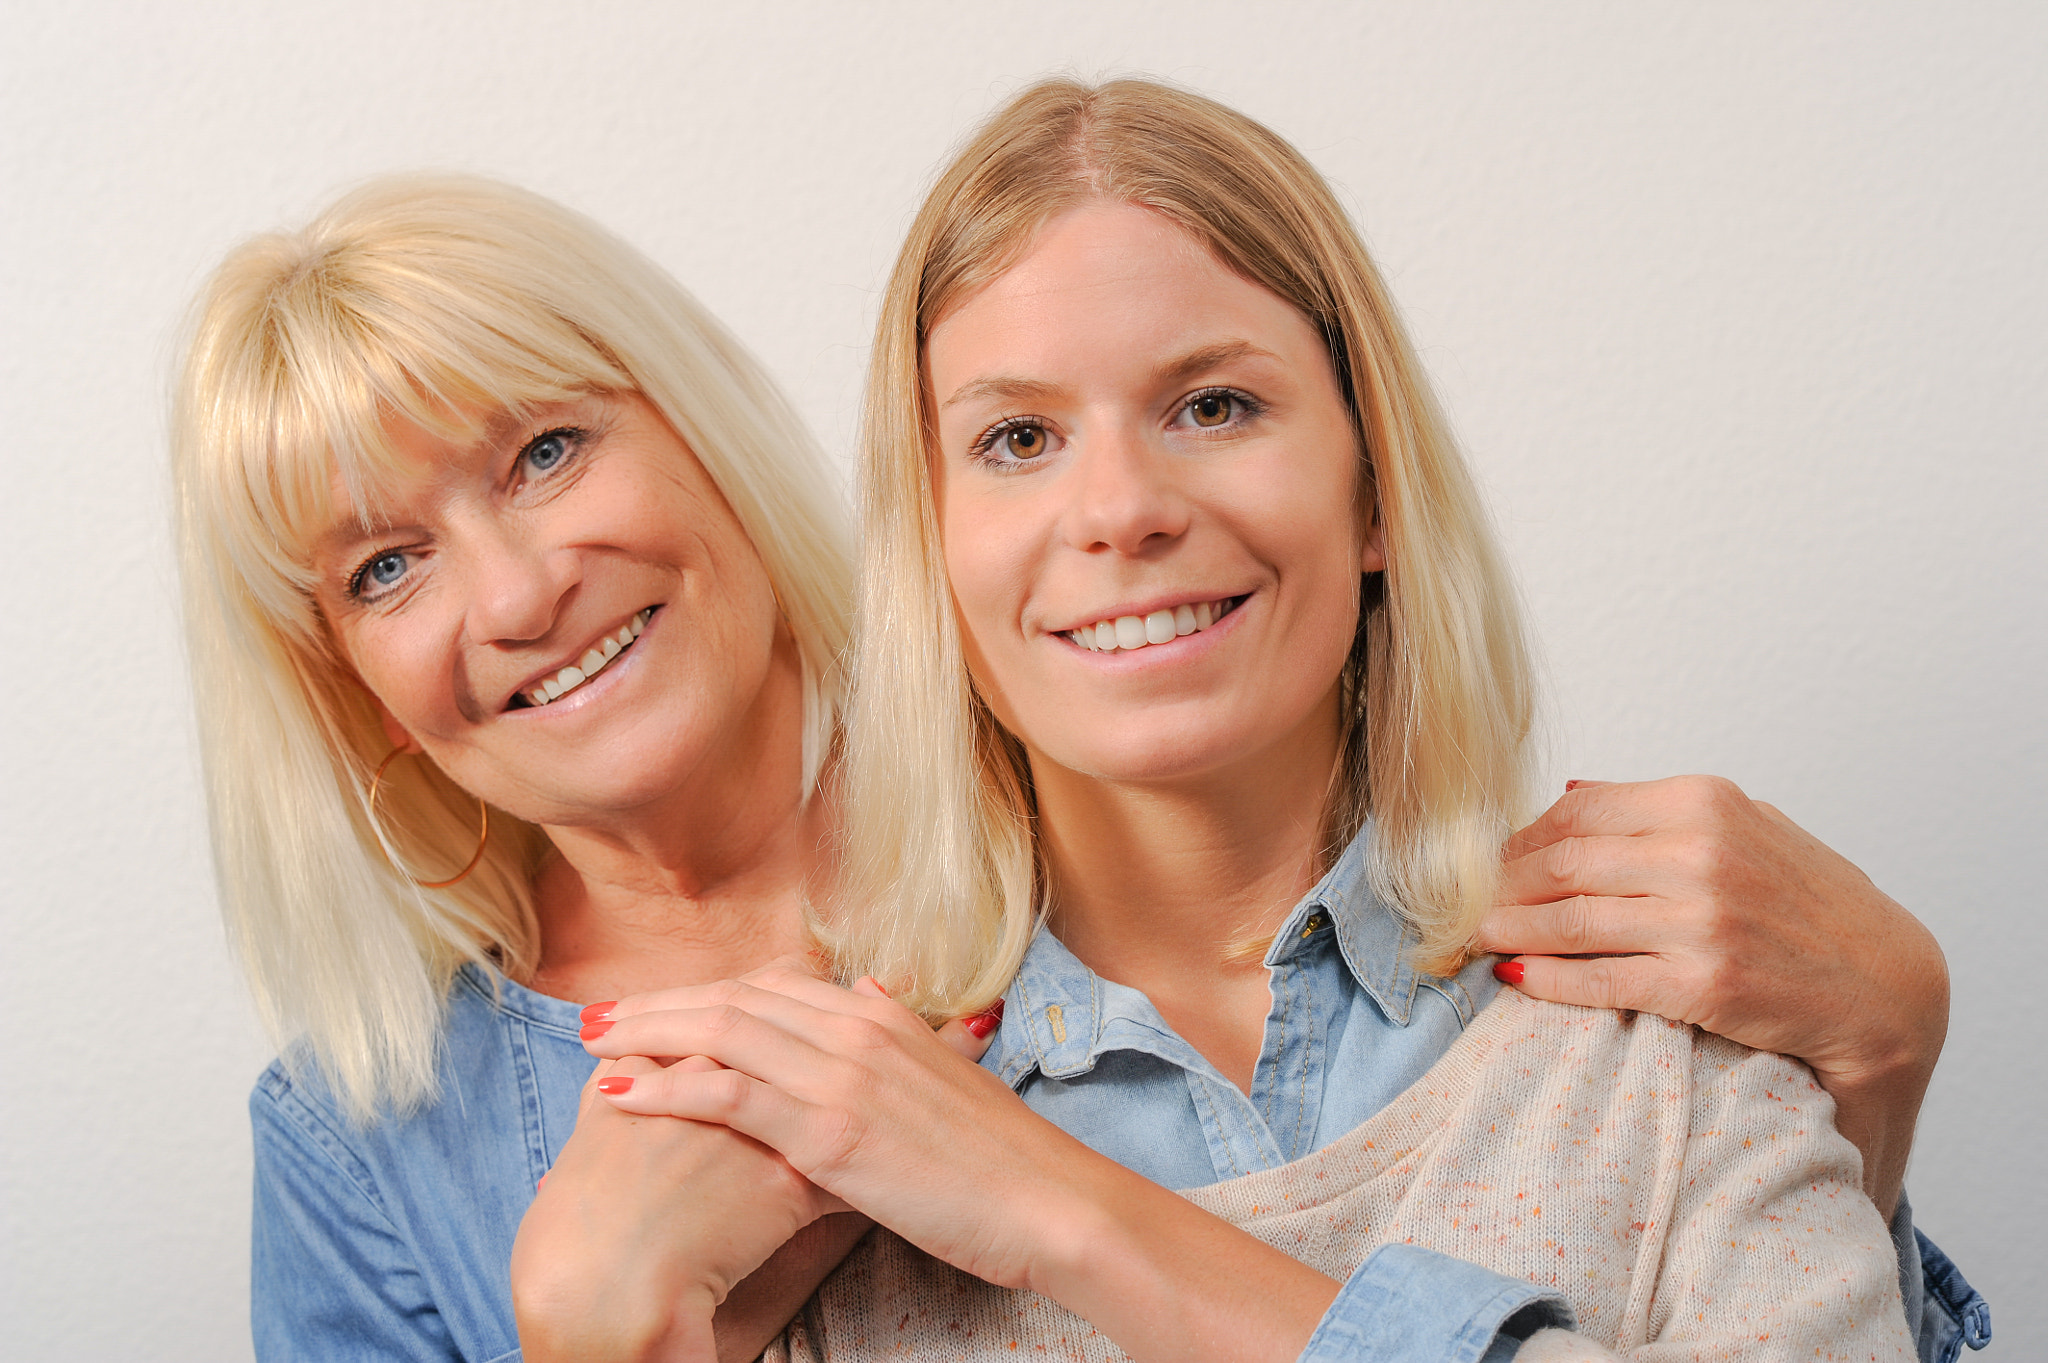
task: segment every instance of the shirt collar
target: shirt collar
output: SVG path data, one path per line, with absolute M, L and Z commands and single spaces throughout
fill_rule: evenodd
M 1326 874 L 1283 921 L 1264 960 L 1270 968 L 1308 950 L 1321 932 L 1332 931 L 1349 972 L 1393 1024 L 1408 1026 L 1417 989 L 1426 977 L 1411 964 L 1420 937 L 1370 888 L 1370 823 L 1366 824 Z M 1034 1069 L 1050 1077 L 1068 1077 L 1093 1068 L 1106 1021 L 1104 982 L 1041 924 L 1005 996 L 1004 1021 L 981 1064 L 1014 1086 Z

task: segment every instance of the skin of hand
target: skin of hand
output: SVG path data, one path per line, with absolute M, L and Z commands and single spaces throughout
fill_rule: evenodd
M 754 1359 L 869 1226 L 759 1143 L 719 1125 L 623 1113 L 597 1098 L 594 1084 L 608 1074 L 658 1074 L 663 1066 L 642 1056 L 599 1066 L 583 1090 L 577 1125 L 521 1224 L 511 1259 L 512 1296 L 524 1357 L 537 1363 L 654 1360 Z M 675 1063 L 678 1070 L 716 1069 L 712 1061 L 693 1056 Z
M 1338 1283 L 1093 1151 L 1028 1109 L 999 1078 L 964 1059 L 922 1021 L 866 981 L 850 991 L 790 971 L 642 996 L 615 1004 L 611 1019 L 586 1029 L 586 1047 L 601 1057 L 680 1050 L 715 1058 L 725 1069 L 658 1069 L 619 1077 L 600 1092 L 622 1111 L 723 1123 L 775 1148 L 812 1181 L 953 1266 L 998 1285 L 1038 1291 L 1086 1318 L 1139 1360 L 1293 1359 L 1338 1292 Z
M 1687 776 L 1646 783 L 1573 782 L 1561 799 L 1508 842 L 1499 904 L 1477 934 L 1478 948 L 1515 957 L 1496 972 L 1532 997 L 1584 1006 L 1638 1010 L 1697 1025 L 1745 1045 L 1804 1060 L 1837 1103 L 1837 1126 L 1864 1154 L 1865 1188 L 1888 1219 L 1896 1207 L 1920 1105 L 1946 1035 L 1950 985 L 1944 955 L 1930 932 L 1858 869 L 1780 813 L 1719 777 Z

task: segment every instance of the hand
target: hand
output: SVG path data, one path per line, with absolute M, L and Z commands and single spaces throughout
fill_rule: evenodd
M 775 1147 L 804 1175 L 938 1258 L 997 1285 L 1036 1290 L 1085 1317 L 1139 1360 L 1290 1359 L 1296 1357 L 1337 1292 L 1338 1283 L 1104 1157 L 1030 1111 L 1002 1082 L 977 1066 L 868 980 L 847 991 L 798 972 L 758 972 L 747 980 L 675 990 L 620 1001 L 609 1024 L 586 1029 L 586 1046 L 598 1055 L 694 1053 L 720 1061 L 723 1071 L 664 1070 L 604 1085 L 606 1098 L 626 1110 L 726 1123 Z
M 674 989 L 623 1000 L 584 1032 L 587 1048 L 602 1058 L 644 1051 L 706 1055 L 723 1067 L 660 1070 L 626 1075 L 600 1085 L 600 1092 L 623 1111 L 724 1123 L 778 1148 L 795 1169 L 856 1207 L 888 1206 L 891 1228 L 937 1255 L 991 1281 L 1023 1286 L 1020 1260 L 965 1248 L 974 1231 L 948 1222 L 949 1211 L 978 1222 L 987 1210 L 987 1170 L 1056 1159 L 1031 1139 L 1048 1135 L 1061 1150 L 1072 1139 L 1036 1119 L 1001 1081 L 973 1063 L 988 1043 L 960 1020 L 938 1033 L 867 980 L 850 991 L 796 969 L 771 967 L 740 980 Z M 1043 1128 L 1005 1140 L 1005 1127 Z M 934 1180 L 932 1172 L 949 1168 L 958 1176 Z
M 1806 1062 L 1837 1102 L 1837 1125 L 1865 1154 L 1865 1187 L 1888 1218 L 1896 1203 L 1918 1109 L 1946 1033 L 1949 976 L 1933 935 L 1854 866 L 1767 804 L 1750 800 L 1730 782 L 1707 776 L 1637 784 L 1580 782 L 1507 845 L 1500 904 L 1480 928 L 1480 949 L 1515 956 L 1496 971 L 1531 996 L 1585 1006 L 1635 1009 L 1698 1025 L 1752 1048 L 1790 1055 Z
M 512 1255 L 511 1278 L 523 1355 L 529 1361 L 754 1359 L 867 1226 L 865 1219 L 836 1215 L 784 1248 L 804 1227 L 844 1207 L 798 1174 L 774 1151 L 723 1126 L 627 1114 L 596 1098 L 595 1084 L 608 1075 L 647 1076 L 663 1072 L 651 1059 L 631 1057 L 598 1068 L 584 1089 L 576 1128 L 522 1222 Z M 782 1270 L 761 1275 L 781 1287 L 752 1302 L 745 1279 L 773 1255 Z M 715 1062 L 693 1056 L 670 1067 L 682 1072 L 716 1070 Z M 730 1293 L 739 1312 L 720 1307 Z

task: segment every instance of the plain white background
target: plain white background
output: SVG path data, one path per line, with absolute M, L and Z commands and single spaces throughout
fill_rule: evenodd
M 662 260 L 758 350 L 835 453 L 847 449 L 877 287 L 925 178 L 964 129 L 1027 79 L 1050 70 L 1161 73 L 1232 102 L 1296 140 L 1339 186 L 1370 238 L 1493 499 L 1545 644 L 1562 779 L 1718 771 L 1776 802 L 1865 867 L 1939 934 L 1956 976 L 1953 1024 L 1909 1180 L 1921 1221 L 1993 1300 L 2002 1357 L 2048 1356 L 2048 1190 L 2037 1135 L 2048 1112 L 2036 984 L 2048 962 L 2041 910 L 2044 786 L 2044 506 L 2048 11 L 2037 5 L 1757 4 L 935 4 L 427 3 L 127 5 L 5 6 L 0 89 L 0 378 L 8 711 L 4 751 L 4 1313 L 10 1358 L 208 1360 L 246 1356 L 247 1087 L 265 1059 L 215 918 L 166 533 L 164 397 L 179 315 L 205 273 L 240 236 L 308 216 L 346 182 L 383 169 L 437 165 L 499 173 L 583 208 Z

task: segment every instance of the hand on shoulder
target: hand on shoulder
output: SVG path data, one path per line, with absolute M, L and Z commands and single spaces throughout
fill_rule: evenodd
M 1945 960 L 1931 933 L 1852 864 L 1773 808 L 1719 777 L 1687 776 L 1646 783 L 1579 782 L 1508 844 L 1499 905 L 1481 928 L 1479 947 L 1514 957 L 1498 973 L 1534 997 L 1589 1006 L 1636 1009 L 1692 1023 L 1753 1048 L 1791 1055 L 1807 1063 L 1838 1103 L 1838 1124 L 1865 1152 L 1866 1185 L 1884 1210 L 1894 1205 L 1919 1104 L 1946 1034 L 1949 984 Z

